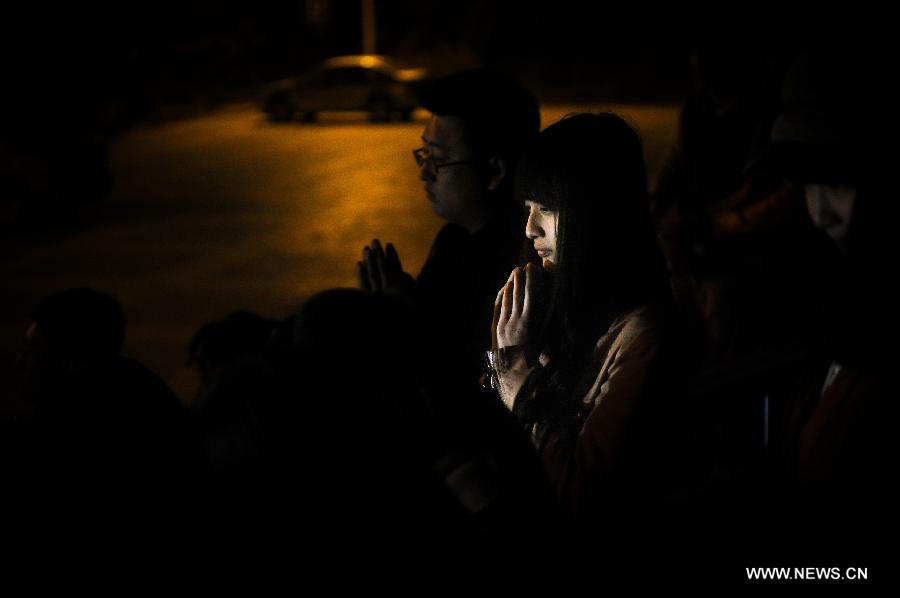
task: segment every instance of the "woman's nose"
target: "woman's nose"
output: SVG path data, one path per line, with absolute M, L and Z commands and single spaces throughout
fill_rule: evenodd
M 530 239 L 534 239 L 543 236 L 543 230 L 536 224 L 533 212 L 530 212 L 526 224 L 525 233 L 526 237 Z

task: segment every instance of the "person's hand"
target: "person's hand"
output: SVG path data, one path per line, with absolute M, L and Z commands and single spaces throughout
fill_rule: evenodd
M 495 302 L 492 326 L 492 348 L 501 348 L 521 346 L 533 351 L 537 348 L 540 323 L 539 316 L 542 308 L 540 304 L 539 291 L 542 285 L 544 272 L 539 266 L 529 263 L 523 268 L 514 269 L 504 287 L 500 289 Z
M 402 269 L 399 257 L 393 245 L 389 242 L 384 250 L 379 240 L 375 239 L 371 244 L 363 249 L 362 261 L 356 263 L 356 271 L 359 287 L 365 291 L 374 292 L 394 292 L 404 294 L 410 294 L 415 284 L 414 279 Z

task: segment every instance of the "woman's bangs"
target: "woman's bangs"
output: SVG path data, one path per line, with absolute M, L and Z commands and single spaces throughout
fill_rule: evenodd
M 519 171 L 517 190 L 517 195 L 521 201 L 532 201 L 555 210 L 560 208 L 560 175 L 558 166 L 552 156 L 540 151 L 540 147 L 536 146 L 523 157 Z

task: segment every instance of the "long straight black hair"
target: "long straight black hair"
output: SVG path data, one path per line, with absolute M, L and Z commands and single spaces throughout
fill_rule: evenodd
M 525 153 L 517 171 L 517 194 L 522 201 L 531 200 L 557 211 L 557 240 L 555 269 L 546 301 L 544 340 L 546 350 L 576 368 L 586 361 L 594 344 L 617 318 L 633 308 L 652 303 L 671 304 L 671 290 L 667 268 L 650 218 L 646 174 L 641 143 L 637 134 L 623 119 L 611 113 L 571 115 L 545 129 Z

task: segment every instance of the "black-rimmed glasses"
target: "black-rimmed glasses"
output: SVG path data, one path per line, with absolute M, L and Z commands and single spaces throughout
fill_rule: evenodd
M 432 154 L 427 147 L 423 147 L 412 150 L 413 155 L 416 162 L 419 167 L 427 166 L 437 173 L 439 169 L 445 167 L 479 162 L 479 160 L 470 159 L 445 162 L 436 162 Z

